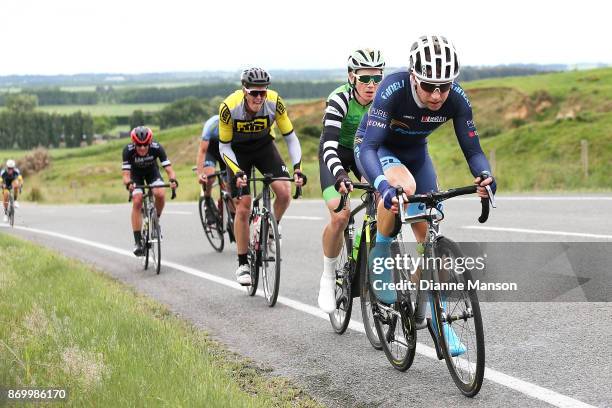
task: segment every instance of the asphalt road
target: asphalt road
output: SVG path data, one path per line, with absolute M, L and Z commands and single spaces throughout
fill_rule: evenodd
M 261 297 L 250 297 L 234 282 L 235 245 L 228 245 L 222 254 L 214 252 L 207 242 L 200 225 L 196 203 L 169 203 L 162 218 L 164 267 L 160 276 L 142 270 L 140 261 L 131 255 L 132 241 L 128 205 L 97 205 L 55 206 L 23 204 L 17 215 L 16 228 L 10 229 L 3 225 L 0 232 L 17 235 L 85 261 L 158 300 L 235 351 L 271 369 L 271 375 L 287 376 L 320 401 L 329 406 L 455 406 L 459 407 L 488 406 L 612 406 L 609 390 L 612 379 L 611 326 L 612 302 L 589 302 L 582 287 L 576 285 L 553 302 L 488 302 L 482 304 L 487 354 L 485 380 L 479 395 L 475 399 L 464 398 L 454 386 L 444 363 L 432 357 L 431 342 L 427 333 L 419 331 L 419 352 L 412 367 L 404 373 L 393 370 L 382 352 L 371 348 L 360 326 L 359 304 L 355 304 L 352 327 L 342 336 L 335 335 L 326 316 L 315 307 L 322 264 L 321 233 L 328 217 L 321 200 L 294 201 L 283 221 L 283 261 L 279 304 L 269 309 Z M 478 225 L 479 203 L 476 199 L 455 199 L 446 203 L 446 218 L 442 227 L 444 234 L 458 241 L 523 242 L 585 242 L 612 243 L 612 196 L 582 197 L 501 197 L 487 224 Z M 591 283 L 609 294 L 610 269 Z

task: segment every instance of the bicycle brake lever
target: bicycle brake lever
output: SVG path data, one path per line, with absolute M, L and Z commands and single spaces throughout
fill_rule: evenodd
M 496 208 L 495 200 L 494 195 L 489 185 L 486 185 L 485 188 L 487 190 L 488 196 L 489 201 L 492 208 Z

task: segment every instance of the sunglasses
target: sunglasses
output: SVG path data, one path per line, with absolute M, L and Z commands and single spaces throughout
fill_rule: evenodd
M 428 93 L 433 93 L 437 88 L 441 94 L 449 91 L 452 85 L 452 82 L 435 84 L 421 81 L 415 78 L 417 82 L 417 83 L 421 88 L 424 91 Z
M 368 83 L 373 82 L 375 84 L 377 84 L 381 82 L 383 78 L 383 74 L 369 75 L 360 75 L 354 74 L 355 78 L 361 83 L 366 84 L 370 84 Z
M 148 147 L 150 145 L 148 144 L 138 144 L 137 142 L 136 147 L 142 147 L 140 148 L 144 147 Z
M 264 97 L 267 95 L 267 90 L 253 90 L 245 88 L 244 89 L 247 93 L 249 95 L 255 98 L 259 96 Z

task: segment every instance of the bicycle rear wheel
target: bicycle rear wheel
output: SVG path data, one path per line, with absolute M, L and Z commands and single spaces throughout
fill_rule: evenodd
M 144 252 L 143 257 L 143 268 L 147 271 L 149 264 L 149 259 L 150 247 L 151 245 L 149 231 L 150 233 L 150 221 L 148 216 L 143 215 L 142 219 L 141 238 L 141 243 Z
M 348 255 L 352 249 L 352 243 L 348 235 L 348 230 L 344 231 L 344 241 L 339 255 L 337 259 L 336 270 L 336 287 L 335 291 L 336 303 L 336 310 L 329 314 L 330 322 L 336 333 L 343 334 L 346 330 L 350 321 L 353 302 L 351 286 L 353 276 L 354 278 L 355 263 Z
M 464 290 L 454 290 L 434 291 L 433 297 L 436 322 L 436 331 L 448 369 L 455 384 L 463 394 L 471 398 L 479 392 L 483 382 L 485 363 L 485 352 L 483 324 L 476 290 Z M 449 262 L 445 259 L 451 259 L 464 258 L 458 245 L 449 239 L 442 237 L 436 242 L 434 252 L 436 257 L 442 258 L 441 265 L 460 265 L 459 263 Z M 459 273 L 449 268 L 438 270 L 440 282 L 463 283 L 465 288 L 471 279 L 470 271 L 463 271 Z
M 219 213 L 218 208 L 214 205 L 209 207 L 206 203 L 205 197 L 200 196 L 199 201 L 199 211 L 201 223 L 207 238 L 212 247 L 218 252 L 222 252 L 224 247 L 223 220 Z M 212 224 L 208 224 L 206 213 L 209 212 L 216 221 Z
M 272 307 L 276 304 L 279 290 L 281 261 L 281 254 L 280 241 L 276 219 L 271 213 L 266 213 L 263 217 L 261 224 L 260 236 L 261 246 L 261 253 L 262 257 L 261 262 L 262 282 L 265 298 L 269 306 Z

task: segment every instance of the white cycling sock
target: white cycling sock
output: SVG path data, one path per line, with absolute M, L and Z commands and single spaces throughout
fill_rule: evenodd
M 324 256 L 324 267 L 322 277 L 331 278 L 335 278 L 335 270 L 338 257 L 331 258 Z

